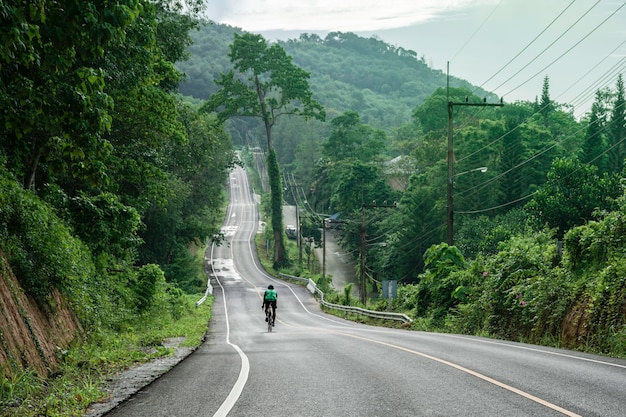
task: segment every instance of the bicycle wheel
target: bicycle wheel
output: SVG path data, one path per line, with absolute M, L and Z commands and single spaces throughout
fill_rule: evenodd
M 268 327 L 268 332 L 271 332 L 272 330 L 272 325 L 273 323 L 272 318 L 272 314 L 271 309 L 267 309 L 269 310 L 266 310 L 266 320 Z

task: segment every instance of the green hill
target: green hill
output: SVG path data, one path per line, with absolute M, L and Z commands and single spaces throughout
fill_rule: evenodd
M 310 83 L 314 96 L 326 109 L 330 117 L 351 110 L 359 112 L 364 122 L 378 128 L 387 129 L 397 127 L 409 121 L 411 112 L 438 88 L 446 86 L 446 73 L 430 68 L 417 52 L 388 44 L 374 37 L 364 38 L 352 33 L 333 32 L 322 38 L 314 34 L 301 34 L 299 38 L 280 43 L 296 64 L 311 74 Z M 186 80 L 180 86 L 181 94 L 205 100 L 217 89 L 213 81 L 219 74 L 232 68 L 228 56 L 229 46 L 235 33 L 241 33 L 240 29 L 208 22 L 198 32 L 192 33 L 194 44 L 187 50 L 190 54 L 189 60 L 178 64 L 178 68 L 186 74 Z M 450 86 L 469 88 L 479 96 L 488 96 L 487 92 L 472 86 L 469 82 L 450 76 Z

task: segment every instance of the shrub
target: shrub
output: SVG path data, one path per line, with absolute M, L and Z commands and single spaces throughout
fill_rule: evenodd
M 152 264 L 148 264 L 141 267 L 138 271 L 134 279 L 131 283 L 131 288 L 135 295 L 137 309 L 140 313 L 144 311 L 153 304 L 158 293 L 162 292 L 165 287 L 165 280 L 164 273 L 158 265 Z
M 626 325 L 626 291 L 626 260 L 620 258 L 613 261 L 598 273 L 598 278 L 595 284 L 590 289 L 592 302 L 589 308 L 589 321 L 588 325 L 590 337 L 589 344 L 602 352 L 607 353 L 616 345 L 617 336 L 625 333 Z M 623 343 L 617 343 L 623 348 Z
M 90 251 L 80 240 L 72 236 L 70 228 L 55 214 L 54 210 L 31 192 L 22 188 L 19 184 L 7 175 L 0 172 L 0 208 L 0 223 L 6 225 L 0 234 L 2 246 L 14 272 L 25 290 L 41 302 L 45 300 L 50 292 L 51 287 L 56 287 L 67 295 L 83 287 L 94 273 L 94 268 Z

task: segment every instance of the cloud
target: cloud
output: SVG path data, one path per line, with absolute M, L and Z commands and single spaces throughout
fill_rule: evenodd
M 494 4 L 497 0 L 389 0 L 382 2 L 378 0 L 302 0 L 298 3 L 291 0 L 222 0 L 209 2 L 207 13 L 209 19 L 254 32 L 278 30 L 291 31 L 349 31 L 356 32 L 381 30 L 404 27 L 436 19 L 444 13 L 482 4 Z

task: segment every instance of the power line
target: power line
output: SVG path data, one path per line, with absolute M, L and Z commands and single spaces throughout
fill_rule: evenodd
M 491 12 L 483 21 L 470 37 L 469 37 L 460 49 L 455 53 L 453 57 L 450 61 L 453 61 L 459 53 L 463 51 L 465 48 L 475 36 L 482 28 L 491 17 L 501 4 L 502 4 L 503 0 L 500 0 L 498 4 L 493 8 Z
M 625 56 L 610 68 L 601 78 L 597 80 L 591 85 L 584 90 L 576 97 L 572 100 L 571 104 L 574 106 L 585 102 L 594 97 L 597 90 L 603 87 L 606 87 L 607 84 L 614 81 L 617 77 L 617 75 L 623 72 L 626 67 L 626 56 Z M 625 40 L 622 44 L 626 43 Z
M 573 0 L 570 4 L 563 9 L 535 38 L 530 42 L 519 52 L 498 70 L 490 77 L 479 86 L 481 88 L 488 82 L 491 80 L 503 70 L 524 52 L 540 37 L 577 1 Z
M 473 211 L 458 212 L 456 213 L 463 214 L 474 214 L 481 213 L 494 210 L 522 201 L 531 197 L 539 191 L 536 191 L 525 196 L 510 202 L 505 203 L 497 206 L 487 208 Z M 624 138 L 602 152 L 595 157 L 590 161 L 586 163 L 583 163 L 583 165 L 587 165 L 592 162 L 609 152 L 615 148 L 620 146 L 622 143 L 626 142 L 626 138 Z M 575 170 L 559 180 L 563 180 L 577 173 L 582 168 Z
M 626 5 L 626 3 L 622 3 L 616 10 L 599 24 L 595 27 L 582 38 L 571 47 L 562 54 L 540 70 L 532 76 L 525 81 L 509 91 L 503 95 L 505 96 L 516 90 L 527 83 L 535 77 L 544 71 L 562 58 L 570 52 L 593 33 L 613 16 Z M 599 0 L 592 8 L 599 3 Z M 496 88 L 497 90 L 502 84 Z M 589 10 L 586 14 L 592 9 Z M 525 66 L 523 69 L 527 67 Z

